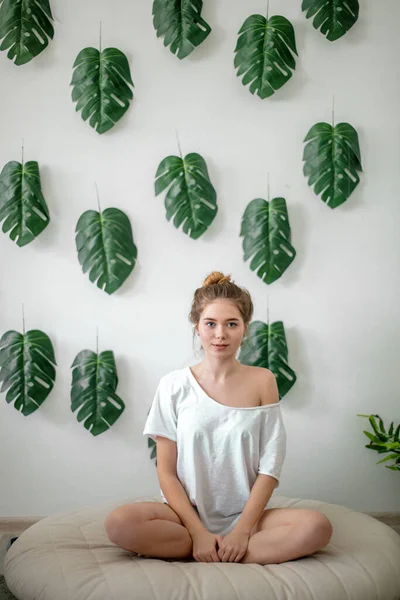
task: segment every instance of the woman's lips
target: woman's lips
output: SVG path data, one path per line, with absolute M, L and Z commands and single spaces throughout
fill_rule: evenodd
M 220 350 L 221 350 L 227 347 L 229 345 L 223 345 L 213 344 L 214 347 Z

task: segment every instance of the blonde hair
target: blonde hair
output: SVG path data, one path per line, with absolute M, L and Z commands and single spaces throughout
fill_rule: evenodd
M 195 326 L 199 323 L 201 314 L 206 305 L 218 299 L 226 299 L 236 304 L 244 322 L 246 329 L 251 320 L 254 308 L 250 294 L 247 289 L 237 286 L 231 279 L 231 275 L 225 275 L 220 272 L 214 271 L 206 277 L 201 287 L 196 289 L 192 303 L 191 310 L 189 314 L 189 320 Z M 195 329 L 192 334 L 195 335 Z

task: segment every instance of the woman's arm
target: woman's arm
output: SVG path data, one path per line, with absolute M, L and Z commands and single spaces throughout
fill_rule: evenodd
M 157 473 L 161 489 L 171 508 L 175 511 L 190 534 L 200 531 L 207 531 L 198 517 L 182 485 L 177 476 L 176 468 L 177 458 L 177 444 L 173 441 L 163 437 L 157 436 Z
M 259 474 L 252 489 L 248 500 L 243 510 L 242 514 L 234 528 L 235 531 L 240 531 L 249 534 L 261 515 L 273 492 L 277 482 L 275 478 L 271 476 L 263 474 Z

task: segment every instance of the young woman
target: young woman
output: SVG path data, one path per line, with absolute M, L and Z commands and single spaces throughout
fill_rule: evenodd
M 221 273 L 213 272 L 195 292 L 190 317 L 205 354 L 203 361 L 197 365 L 173 371 L 161 378 L 143 432 L 157 442 L 157 470 L 163 502 L 140 502 L 119 507 L 107 517 L 105 525 L 110 540 L 120 547 L 149 557 L 182 559 L 189 558 L 204 562 L 233 562 L 267 564 L 284 562 L 312 554 L 328 544 L 332 534 L 332 526 L 326 516 L 315 510 L 288 508 L 264 509 L 279 481 L 286 450 L 286 434 L 282 418 L 276 381 L 272 372 L 264 368 L 244 366 L 235 359 L 252 317 L 253 306 L 250 294 Z

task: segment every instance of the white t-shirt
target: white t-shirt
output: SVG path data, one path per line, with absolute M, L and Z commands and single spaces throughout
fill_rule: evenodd
M 286 435 L 279 403 L 259 406 L 238 408 L 226 406 L 212 399 L 197 382 L 189 367 L 170 372 L 161 378 L 142 434 L 156 440 L 158 435 L 177 442 L 177 475 L 192 505 L 196 507 L 202 523 L 209 531 L 223 536 L 233 529 L 242 512 L 259 473 L 275 477 L 279 488 L 279 479 L 286 452 Z M 167 501 L 161 489 L 162 500 Z

